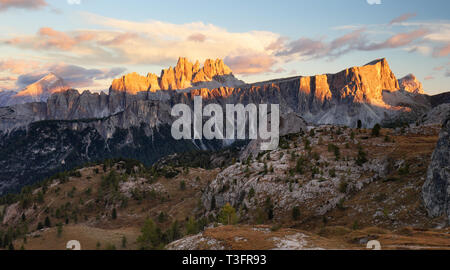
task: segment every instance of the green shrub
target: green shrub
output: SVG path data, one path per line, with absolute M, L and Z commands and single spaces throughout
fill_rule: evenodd
M 300 210 L 298 206 L 295 206 L 292 211 L 292 217 L 294 221 L 295 219 L 295 221 L 299 219 L 300 215 Z
M 372 136 L 377 137 L 381 136 L 380 135 L 381 128 L 380 124 L 377 124 L 373 127 L 372 132 Z
M 186 191 L 186 183 L 183 179 L 180 183 L 180 190 L 184 191 L 185 189 Z
M 359 148 L 356 160 L 356 164 L 359 166 L 361 166 L 368 161 L 367 156 L 367 154 L 363 151 L 362 147 L 359 147 Z
M 346 181 L 342 180 L 341 181 L 339 185 L 339 192 L 344 193 L 346 193 L 348 188 L 348 183 Z

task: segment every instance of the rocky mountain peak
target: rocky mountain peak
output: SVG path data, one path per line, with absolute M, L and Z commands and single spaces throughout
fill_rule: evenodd
M 63 79 L 53 73 L 49 73 L 37 81 L 29 85 L 12 97 L 9 102 L 13 104 L 20 104 L 30 102 L 35 102 L 46 101 L 52 94 L 70 89 L 69 85 L 65 83 Z
M 180 57 L 175 67 L 170 67 L 161 71 L 160 78 L 153 74 L 149 74 L 146 78 L 136 73 L 127 74 L 121 78 L 114 80 L 111 86 L 111 90 L 126 92 L 130 94 L 135 94 L 139 92 L 147 91 L 154 92 L 158 90 L 180 90 L 193 87 L 197 84 L 201 83 L 217 81 L 219 84 L 211 84 L 215 86 L 222 86 L 220 83 L 221 80 L 216 80 L 216 76 L 225 76 L 234 77 L 230 68 L 224 64 L 223 59 L 210 60 L 212 59 L 207 59 L 204 63 L 203 67 L 200 67 L 199 61 L 192 63 L 185 57 Z
M 422 83 L 418 81 L 418 79 L 412 74 L 408 74 L 408 75 L 400 79 L 399 82 L 400 88 L 408 92 L 410 92 L 416 94 L 425 94 Z

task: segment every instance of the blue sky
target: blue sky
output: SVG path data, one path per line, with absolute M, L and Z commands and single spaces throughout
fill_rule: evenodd
M 0 0 L 0 89 L 11 89 L 16 90 L 49 71 L 55 72 L 80 89 L 106 89 L 113 78 L 128 72 L 136 71 L 142 74 L 149 72 L 159 73 L 161 69 L 175 64 L 179 55 L 202 61 L 208 58 L 223 58 L 240 79 L 250 82 L 288 76 L 334 73 L 351 66 L 362 65 L 375 59 L 385 57 L 398 78 L 413 72 L 429 94 L 450 91 L 450 1 L 370 0 L 381 4 L 369 4 L 367 0 L 356 0 L 302 1 L 296 0 L 262 1 L 251 0 L 209 1 L 204 0 L 188 1 L 152 1 L 80 0 L 79 4 L 63 0 Z

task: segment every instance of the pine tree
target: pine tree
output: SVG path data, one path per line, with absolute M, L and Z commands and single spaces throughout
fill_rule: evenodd
M 48 215 L 45 219 L 44 225 L 46 226 L 44 227 L 51 227 L 50 217 L 49 219 Z
M 193 216 L 189 217 L 188 222 L 186 224 L 186 232 L 188 235 L 192 235 L 197 233 L 198 231 L 198 225 Z
M 300 211 L 298 206 L 295 206 L 292 211 L 292 216 L 293 220 L 298 220 L 298 219 L 300 215 Z
M 211 209 L 209 210 L 213 210 L 216 209 L 216 203 L 215 196 L 213 196 L 211 202 L 211 208 L 210 206 Z
M 61 237 L 63 230 L 63 225 L 62 223 L 58 223 L 57 226 L 57 236 L 58 238 Z
M 372 132 L 372 136 L 376 137 L 380 136 L 380 132 L 381 128 L 380 124 L 377 124 L 373 127 Z
M 362 121 L 360 120 L 358 120 L 357 125 L 358 129 L 361 129 L 362 127 Z
M 152 219 L 147 219 L 142 229 L 141 230 L 141 235 L 137 238 L 137 242 L 140 246 L 140 248 L 144 250 L 155 249 L 160 248 L 161 244 L 161 233 L 160 229 L 156 226 Z
M 228 202 L 222 209 L 219 215 L 219 222 L 225 225 L 229 225 L 236 224 L 238 220 L 237 218 L 236 211 Z
M 122 248 L 126 248 L 127 243 L 127 239 L 124 235 L 122 238 Z

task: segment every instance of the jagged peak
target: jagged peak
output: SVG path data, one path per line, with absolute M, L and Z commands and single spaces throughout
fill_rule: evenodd
M 162 69 L 159 77 L 152 73 L 148 73 L 146 77 L 140 75 L 135 72 L 122 76 L 120 79 L 115 79 L 112 84 L 110 90 L 123 91 L 134 94 L 141 91 L 174 90 L 179 90 L 189 88 L 198 83 L 213 81 L 216 76 L 223 76 L 232 75 L 231 69 L 226 65 L 222 59 L 206 59 L 204 62 L 203 67 L 200 67 L 200 63 L 197 59 L 194 64 L 186 57 L 179 57 L 176 66 Z
M 386 58 L 379 58 L 381 59 L 377 59 L 368 63 L 365 65 L 363 66 L 366 66 L 375 65 L 379 63 L 384 64 L 388 64 L 388 62 Z
M 40 96 L 46 96 L 54 93 L 68 90 L 71 87 L 65 83 L 63 79 L 52 72 L 50 72 L 37 81 L 25 87 L 24 89 L 17 93 L 16 97 L 35 96 L 33 97 Z
M 400 79 L 399 80 L 399 85 L 402 90 L 412 93 L 417 94 L 425 94 L 422 83 L 420 82 L 414 74 L 411 73 Z

